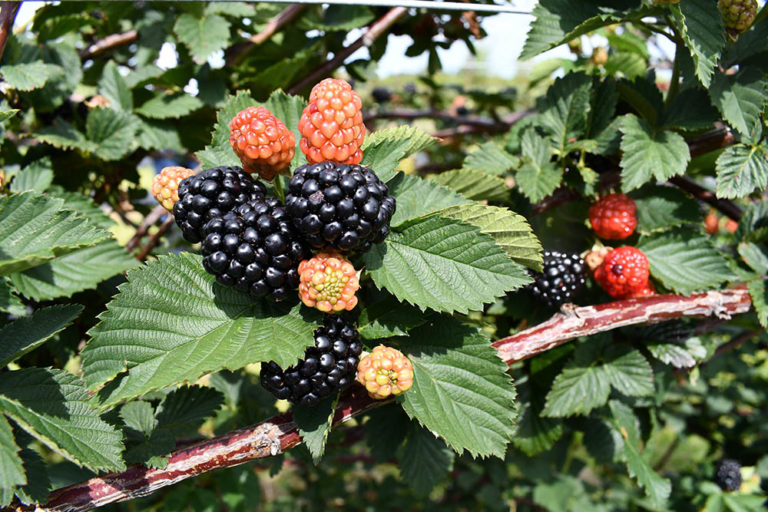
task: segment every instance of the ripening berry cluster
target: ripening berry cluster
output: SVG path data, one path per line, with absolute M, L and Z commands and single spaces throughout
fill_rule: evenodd
M 526 287 L 532 296 L 549 307 L 557 307 L 574 299 L 584 288 L 586 271 L 591 271 L 593 279 L 614 299 L 625 299 L 655 295 L 656 291 L 650 279 L 650 267 L 648 259 L 644 253 L 635 247 L 623 246 L 615 249 L 602 246 L 586 253 L 583 259 L 580 255 L 549 251 L 544 251 L 542 272 L 531 272 L 534 281 Z M 590 207 L 588 212 L 589 222 L 597 236 L 605 240 L 625 240 L 633 235 L 638 224 L 636 203 L 626 195 L 614 193 L 600 198 Z
M 352 384 L 358 375 L 362 348 L 355 325 L 337 314 L 352 310 L 358 305 L 359 274 L 349 259 L 351 254 L 364 252 L 387 237 L 397 202 L 373 170 L 360 165 L 365 131 L 361 113 L 362 101 L 346 81 L 327 78 L 315 86 L 298 124 L 299 146 L 309 163 L 294 169 L 282 202 L 280 175 L 288 173 L 295 154 L 296 135 L 264 106 L 251 106 L 236 114 L 229 124 L 231 146 L 243 167 L 216 167 L 197 173 L 181 167 L 165 168 L 156 178 L 151 193 L 174 217 L 186 240 L 200 244 L 203 267 L 219 284 L 234 288 L 256 299 L 286 300 L 297 295 L 304 305 L 324 312 L 323 326 L 314 331 L 315 342 L 296 365 L 283 369 L 274 362 L 262 364 L 261 383 L 278 398 L 311 406 Z M 413 380 L 412 368 L 406 357 L 398 352 L 396 373 L 376 393 L 380 398 L 407 390 Z M 258 178 L 272 182 L 276 197 L 269 197 L 266 186 Z

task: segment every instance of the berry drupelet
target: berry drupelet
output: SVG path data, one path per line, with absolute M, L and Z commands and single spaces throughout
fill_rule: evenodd
M 718 0 L 718 7 L 721 13 L 726 29 L 732 34 L 737 35 L 746 31 L 752 25 L 758 10 L 758 5 L 756 0 Z
M 263 184 L 254 180 L 239 167 L 218 167 L 205 170 L 198 174 L 187 178 L 180 182 L 178 186 L 178 200 L 173 207 L 173 213 L 177 224 L 181 229 L 185 239 L 193 243 L 199 242 L 203 238 L 202 228 L 209 220 L 220 217 L 231 211 L 238 206 L 247 202 L 263 198 L 266 190 Z
M 544 251 L 542 272 L 532 272 L 534 282 L 528 285 L 528 289 L 535 298 L 549 307 L 556 307 L 570 301 L 584 289 L 586 266 L 583 259 L 577 254 L 570 254 L 553 251 Z
M 285 210 L 277 199 L 269 198 L 244 203 L 225 215 L 211 219 L 203 228 L 204 239 L 202 243 L 203 265 L 208 272 L 216 276 L 218 282 L 228 286 L 232 286 L 256 299 L 270 295 L 276 300 L 283 300 L 293 295 L 299 284 L 298 264 L 309 255 L 309 250 L 298 238 Z
M 359 301 L 355 295 L 360 286 L 356 271 L 350 261 L 340 254 L 332 252 L 320 252 L 311 259 L 302 261 L 299 265 L 298 270 L 300 277 L 299 296 L 306 307 L 313 307 L 328 314 L 353 309 Z
M 724 491 L 734 491 L 740 489 L 742 482 L 742 477 L 740 472 L 741 466 L 737 461 L 729 459 L 723 459 L 716 465 L 715 481 Z
M 315 345 L 306 349 L 304 358 L 295 365 L 284 370 L 274 362 L 262 363 L 260 377 L 262 386 L 279 399 L 284 399 L 296 404 L 314 406 L 322 399 L 332 395 L 348 387 L 355 379 L 357 368 L 362 347 L 357 330 L 353 324 L 338 316 L 324 315 L 323 325 L 314 331 Z
M 357 379 L 366 389 L 371 398 L 380 400 L 399 395 L 407 391 L 412 387 L 414 375 L 412 363 L 402 352 L 394 348 L 381 345 L 377 345 L 370 354 L 365 355 L 360 361 L 357 367 Z
M 339 165 L 329 161 L 318 164 L 308 164 L 297 169 L 291 179 L 286 197 L 286 207 L 297 229 L 309 245 L 316 249 L 331 247 L 341 252 L 366 251 L 375 243 L 381 242 L 388 236 L 390 220 L 396 209 L 396 199 L 389 195 L 387 186 L 381 182 L 372 170 L 358 165 Z

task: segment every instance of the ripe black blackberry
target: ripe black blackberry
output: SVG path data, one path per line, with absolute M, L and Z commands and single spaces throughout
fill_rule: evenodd
M 742 479 L 740 471 L 741 466 L 737 461 L 729 459 L 723 459 L 717 464 L 715 476 L 715 481 L 723 490 L 730 491 L 734 491 L 740 488 L 742 483 Z
M 279 399 L 285 399 L 295 404 L 314 406 L 322 399 L 332 395 L 346 388 L 354 382 L 362 346 L 356 327 L 339 316 L 325 315 L 323 319 L 323 325 L 314 331 L 315 345 L 306 349 L 304 359 L 284 370 L 273 361 L 261 365 L 260 379 L 263 387 Z
M 584 286 L 586 266 L 582 258 L 577 254 L 570 254 L 553 251 L 543 251 L 543 273 L 531 272 L 534 282 L 528 285 L 528 289 L 536 299 L 551 307 L 557 307 L 571 300 L 580 293 Z
M 310 251 L 299 239 L 284 208 L 276 198 L 252 200 L 238 206 L 233 211 L 207 221 L 202 230 L 203 240 L 201 248 L 204 269 L 216 276 L 218 282 L 250 294 L 254 299 L 270 295 L 278 301 L 293 295 L 299 284 L 298 264 L 311 255 Z
M 380 104 L 384 104 L 390 101 L 392 96 L 391 92 L 388 88 L 382 87 L 375 87 L 372 92 L 372 96 L 375 101 Z
M 375 243 L 381 242 L 388 236 L 390 220 L 396 209 L 396 199 L 388 194 L 388 188 L 371 169 L 357 165 L 340 165 L 329 161 L 316 164 L 308 164 L 298 168 L 291 179 L 286 197 L 286 206 L 295 226 L 309 245 L 316 249 L 331 247 L 341 252 L 366 251 Z
M 254 180 L 240 167 L 218 167 L 205 170 L 180 182 L 178 189 L 179 200 L 174 205 L 173 212 L 176 223 L 181 228 L 184 238 L 193 243 L 199 242 L 203 238 L 202 229 L 206 222 L 214 218 L 222 216 L 242 204 L 252 200 L 263 199 L 266 190 L 263 184 Z

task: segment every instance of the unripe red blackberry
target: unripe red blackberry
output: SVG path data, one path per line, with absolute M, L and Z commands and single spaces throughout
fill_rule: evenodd
M 314 86 L 310 94 L 308 106 L 304 109 L 298 125 L 301 134 L 300 147 L 309 163 L 319 163 L 325 161 L 350 164 L 358 164 L 362 159 L 362 146 L 366 131 L 362 115 L 362 103 L 360 98 L 352 89 L 350 84 L 340 79 L 327 78 Z
M 152 187 L 152 193 L 155 199 L 168 211 L 172 211 L 175 204 L 179 199 L 178 189 L 181 181 L 195 174 L 193 170 L 178 166 L 170 166 L 162 169 L 161 172 L 154 177 Z
M 295 150 L 295 138 L 293 132 L 286 127 L 284 123 L 273 115 L 266 107 L 248 107 L 237 114 L 230 123 L 230 145 L 242 162 L 245 172 L 252 173 L 257 173 L 260 177 L 271 181 L 277 175 L 287 169 L 293 158 Z
M 300 278 L 299 291 L 299 297 L 305 305 L 329 313 L 352 310 L 357 304 L 358 300 L 355 294 L 359 288 L 359 283 L 356 271 L 350 261 L 340 254 L 332 252 L 321 252 L 310 259 L 302 261 L 299 265 L 298 270 Z
M 544 251 L 542 272 L 531 272 L 534 281 L 526 287 L 536 299 L 549 307 L 557 307 L 572 300 L 583 290 L 585 283 L 586 266 L 584 260 L 577 254 L 568 254 L 555 251 Z
M 603 262 L 594 272 L 595 279 L 611 297 L 621 299 L 632 297 L 644 292 L 649 283 L 649 261 L 643 252 L 633 247 L 625 246 L 610 251 L 605 257 Z
M 306 349 L 304 358 L 296 364 L 284 370 L 273 361 L 261 365 L 260 381 L 263 387 L 279 399 L 284 399 L 296 404 L 314 406 L 322 399 L 342 391 L 354 382 L 362 346 L 357 330 L 353 324 L 336 315 L 324 315 L 323 325 L 314 331 L 315 345 Z
M 214 218 L 220 217 L 231 211 L 236 207 L 247 202 L 263 198 L 266 190 L 263 184 L 254 180 L 239 167 L 219 167 L 205 170 L 198 174 L 187 178 L 181 181 L 178 187 L 179 200 L 174 204 L 173 211 L 176 223 L 181 229 L 185 239 L 193 243 L 199 242 L 203 238 L 202 229 L 205 223 Z
M 718 0 L 718 7 L 721 13 L 726 29 L 733 34 L 739 34 L 744 32 L 752 25 L 758 9 L 758 5 L 756 0 Z
M 389 235 L 389 224 L 396 207 L 395 197 L 389 195 L 387 185 L 380 181 L 372 170 L 358 165 L 339 165 L 329 161 L 318 164 L 310 164 L 299 167 L 290 181 L 286 198 L 286 207 L 293 220 L 294 225 L 311 247 L 318 249 L 331 247 L 341 252 L 366 251 L 374 244 L 382 241 Z
M 636 211 L 637 209 L 635 202 L 625 194 L 610 194 L 601 198 L 589 208 L 589 220 L 594 230 L 599 237 L 610 240 L 625 239 L 633 234 L 637 225 Z
M 216 276 L 218 283 L 234 287 L 256 299 L 270 295 L 276 300 L 283 300 L 293 295 L 299 283 L 298 268 L 299 262 L 309 256 L 309 251 L 296 235 L 284 208 L 277 199 L 270 198 L 250 201 L 238 206 L 232 211 L 220 217 L 213 218 L 205 224 L 202 231 L 204 236 L 201 248 L 204 269 Z
M 357 379 L 366 389 L 370 397 L 376 399 L 384 399 L 390 396 L 398 396 L 411 388 L 414 376 L 412 364 L 404 354 L 395 348 L 379 345 L 374 348 L 372 352 L 361 359 L 357 367 Z

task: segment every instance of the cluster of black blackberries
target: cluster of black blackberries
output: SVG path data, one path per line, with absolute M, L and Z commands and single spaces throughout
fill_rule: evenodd
M 322 326 L 314 331 L 315 345 L 306 349 L 304 359 L 284 370 L 274 362 L 262 363 L 260 375 L 261 385 L 279 399 L 286 399 L 292 403 L 310 406 L 315 405 L 321 400 L 346 388 L 354 382 L 362 347 L 356 327 L 339 316 L 325 315 Z
M 201 242 L 202 236 L 202 228 L 210 220 L 222 216 L 242 204 L 264 198 L 266 189 L 263 184 L 254 180 L 239 167 L 219 167 L 202 171 L 198 174 L 182 180 L 178 188 L 179 201 L 175 203 L 173 210 L 175 221 L 182 231 L 184 238 L 193 243 Z
M 368 251 L 374 243 L 382 242 L 389 233 L 390 220 L 396 209 L 395 198 L 388 194 L 388 188 L 370 169 L 357 165 L 339 165 L 329 161 L 316 164 L 300 166 L 295 172 L 291 180 L 286 198 L 286 206 L 296 228 L 310 246 L 317 249 L 331 247 L 341 252 Z
M 256 299 L 270 295 L 277 300 L 287 299 L 299 284 L 298 265 L 302 260 L 311 256 L 310 251 L 296 236 L 284 208 L 277 199 L 269 198 L 244 203 L 222 216 L 209 220 L 202 229 L 203 240 L 202 244 L 203 266 L 210 273 L 214 275 L 221 284 L 232 286 Z
M 270 296 L 276 300 L 287 299 L 299 285 L 298 264 L 311 256 L 310 248 L 319 249 L 328 247 L 344 252 L 369 250 L 373 243 L 382 242 L 389 232 L 389 224 L 395 209 L 395 200 L 373 171 L 357 165 L 341 165 L 326 162 L 299 167 L 291 180 L 285 207 L 276 199 L 265 199 L 265 186 L 238 167 L 223 167 L 208 169 L 181 182 L 178 190 L 179 200 L 174 206 L 174 217 L 189 242 L 202 242 L 203 263 L 206 270 L 216 276 L 218 283 L 234 287 L 256 298 Z
M 585 284 L 586 263 L 578 254 L 568 254 L 555 251 L 544 251 L 542 272 L 531 272 L 534 281 L 527 286 L 528 291 L 538 300 L 549 307 L 557 307 L 571 300 L 581 292 Z

